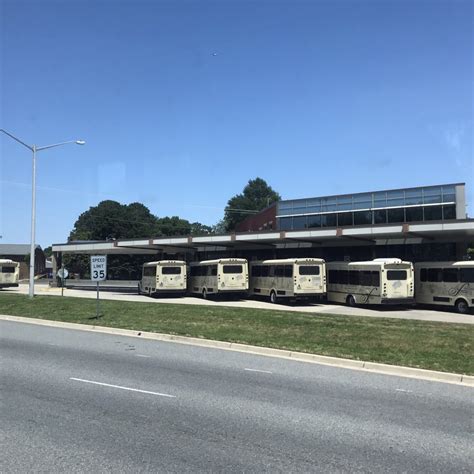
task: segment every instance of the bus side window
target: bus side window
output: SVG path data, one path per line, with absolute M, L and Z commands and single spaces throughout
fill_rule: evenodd
M 349 284 L 352 285 L 359 285 L 360 283 L 359 272 L 357 271 L 349 271 Z
M 256 266 L 252 266 L 252 277 L 260 277 L 261 275 L 261 268 L 263 268 L 259 265 L 254 265 Z
M 217 265 L 214 265 L 210 267 L 211 271 L 210 275 L 213 276 L 217 276 Z
M 377 271 L 372 271 L 371 274 L 371 286 L 378 287 L 380 286 L 380 273 Z
M 443 282 L 458 282 L 458 269 L 454 268 L 444 268 L 442 272 L 443 278 Z
M 268 277 L 269 275 L 269 269 L 272 267 L 266 266 L 262 266 L 261 269 L 261 276 L 264 277 Z
M 289 278 L 293 277 L 293 266 L 291 265 L 285 265 L 284 268 L 284 276 Z
M 440 268 L 429 268 L 427 274 L 427 281 L 432 282 L 442 282 L 442 269 Z
M 466 283 L 474 283 L 474 268 L 461 268 L 460 271 L 460 281 Z
M 270 277 L 274 277 L 275 275 L 275 266 L 271 265 L 270 267 L 269 265 L 269 269 L 268 276 Z
M 420 272 L 420 281 L 425 282 L 427 281 L 427 270 L 426 268 L 422 268 Z
M 340 283 L 339 282 L 338 274 L 340 272 L 337 270 L 329 270 L 328 275 L 329 283 L 334 284 Z

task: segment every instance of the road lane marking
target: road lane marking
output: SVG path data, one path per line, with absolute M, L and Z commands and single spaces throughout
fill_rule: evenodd
M 149 358 L 151 358 L 151 356 L 147 355 L 138 354 L 134 354 L 138 357 Z
M 270 371 L 257 369 L 245 368 L 243 369 L 246 371 L 256 372 L 263 373 L 272 374 L 272 372 Z
M 133 388 L 121 386 L 100 382 L 87 380 L 78 378 L 70 377 L 70 380 L 86 383 L 102 386 L 120 389 L 129 391 L 142 393 L 171 398 L 176 398 L 176 396 L 168 394 L 156 392 L 149 391 Z
M 396 391 L 401 392 L 412 393 L 412 391 L 410 390 L 402 389 L 398 389 L 397 387 Z

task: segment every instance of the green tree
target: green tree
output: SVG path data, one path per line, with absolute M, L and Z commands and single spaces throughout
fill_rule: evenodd
M 121 204 L 115 201 L 108 200 L 101 202 L 96 206 L 90 208 L 78 217 L 67 241 L 88 240 L 108 240 L 142 238 L 151 238 L 167 236 L 205 235 L 212 232 L 212 228 L 197 222 L 192 223 L 177 216 L 158 218 L 152 214 L 148 208 L 141 203 Z M 141 265 L 150 259 L 151 255 L 108 255 L 108 279 L 138 279 L 141 271 Z M 64 260 L 65 266 L 73 273 L 79 274 L 81 278 L 89 278 L 90 264 L 88 255 L 65 255 Z
M 225 209 L 224 223 L 226 231 L 233 231 L 239 223 L 249 216 L 257 213 L 271 204 L 281 199 L 280 195 L 267 184 L 265 180 L 258 177 L 253 180 L 249 180 L 242 193 L 234 196 L 229 200 Z
M 52 246 L 45 247 L 43 251 L 46 258 L 50 258 L 51 257 L 53 252 L 52 251 Z
M 209 235 L 213 233 L 213 227 L 202 224 L 198 222 L 194 222 L 189 225 L 191 226 L 190 235 L 197 236 Z

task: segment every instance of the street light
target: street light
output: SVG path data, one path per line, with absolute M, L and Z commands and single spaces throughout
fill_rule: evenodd
M 79 145 L 84 145 L 86 141 L 80 140 L 75 140 L 67 141 L 45 146 L 28 145 L 21 140 L 10 133 L 3 129 L 0 129 L 0 131 L 27 148 L 32 152 L 32 201 L 31 224 L 31 236 L 30 259 L 29 284 L 29 296 L 34 298 L 34 281 L 35 259 L 35 236 L 36 214 L 36 153 L 43 150 L 68 144 L 73 143 Z

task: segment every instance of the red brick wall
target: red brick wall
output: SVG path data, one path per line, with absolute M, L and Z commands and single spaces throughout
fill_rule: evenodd
M 254 232 L 259 231 L 276 229 L 276 203 L 263 210 L 259 213 L 255 215 L 251 216 L 247 218 L 236 227 L 236 232 Z

